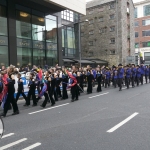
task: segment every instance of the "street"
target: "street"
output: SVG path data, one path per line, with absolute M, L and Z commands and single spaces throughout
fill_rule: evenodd
M 129 90 L 124 87 L 121 93 L 118 88 L 114 89 L 112 88 L 104 89 L 103 87 L 103 92 L 97 94 L 95 87 L 93 94 L 87 95 L 82 93 L 78 101 L 71 103 L 70 100 L 58 101 L 54 107 L 50 107 L 49 103 L 46 108 L 43 109 L 39 107 L 43 100 L 39 102 L 37 107 L 23 107 L 24 102 L 23 100 L 19 101 L 20 114 L 16 116 L 11 116 L 12 110 L 10 110 L 8 116 L 5 118 L 3 118 L 5 129 L 4 135 L 0 142 L 0 150 L 8 149 L 9 150 L 28 150 L 32 149 L 39 150 L 150 150 L 150 144 L 149 140 L 150 130 L 150 94 L 149 87 L 150 89 L 150 84 L 145 84 L 134 88 L 130 88 Z

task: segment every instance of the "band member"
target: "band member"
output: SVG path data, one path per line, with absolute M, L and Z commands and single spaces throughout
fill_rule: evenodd
M 119 63 L 118 68 L 118 79 L 119 91 L 122 91 L 122 85 L 124 74 L 124 70 L 121 63 L 120 65 Z
M 149 69 L 147 65 L 145 67 L 145 75 L 146 85 L 149 77 Z
M 134 64 L 132 64 L 131 75 L 132 73 L 132 79 L 131 77 L 132 84 L 133 89 L 135 86 L 136 73 L 137 71 Z
M 113 74 L 113 79 L 114 87 L 116 88 L 118 81 L 117 83 L 118 77 L 118 72 L 116 67 L 114 67 Z
M 102 91 L 101 86 L 102 76 L 100 68 L 97 68 L 96 76 L 98 85 L 97 88 L 97 92 L 101 92 Z
M 34 77 L 35 77 L 34 73 L 30 73 L 30 77 L 29 84 L 28 83 L 29 90 L 27 98 L 27 101 L 25 105 L 23 106 L 29 106 L 30 105 L 30 101 L 31 95 L 33 100 L 33 105 L 31 106 L 37 106 L 37 102 L 35 94 L 36 86 Z
M 140 79 L 142 86 L 143 84 L 143 77 L 145 74 L 145 68 L 143 64 L 142 63 L 140 67 L 141 71 L 141 75 Z
M 25 94 L 24 95 L 24 91 L 23 80 L 21 78 L 21 74 L 17 74 L 18 82 L 18 91 L 16 97 L 16 103 L 18 101 L 20 94 L 22 95 L 25 100 L 26 102 L 27 100 L 27 98 Z
M 87 94 L 91 94 L 92 92 L 92 83 L 94 79 L 92 73 L 90 69 L 87 69 L 87 83 L 88 85 L 87 90 Z
M 139 86 L 139 82 L 141 78 L 141 69 L 139 65 L 137 65 L 136 69 L 137 67 L 137 74 L 136 72 L 137 76 L 137 86 Z M 142 84 L 142 83 L 141 82 L 141 84 Z
M 128 90 L 129 88 L 129 86 L 131 74 L 131 70 L 127 64 L 126 69 L 126 84 Z

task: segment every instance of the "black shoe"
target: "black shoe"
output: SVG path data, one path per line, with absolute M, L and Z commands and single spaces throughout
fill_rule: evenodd
M 71 102 L 74 102 L 74 99 L 72 99 Z
M 38 106 L 37 105 L 37 104 L 33 104 L 32 107 Z
M 30 105 L 25 104 L 22 106 L 28 107 Z
M 19 113 L 19 111 L 15 112 L 11 115 L 18 115 Z
M 39 105 L 43 108 L 45 108 L 45 106 L 41 105 Z
M 6 117 L 6 114 L 5 113 L 1 113 L 0 116 L 2 117 Z
M 80 100 L 78 99 L 77 97 L 76 101 Z
M 56 105 L 54 104 L 56 103 L 52 104 L 50 105 L 52 106 Z

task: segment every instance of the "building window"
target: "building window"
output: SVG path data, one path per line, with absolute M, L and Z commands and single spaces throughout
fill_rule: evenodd
M 90 36 L 91 35 L 95 34 L 94 33 L 93 29 L 92 31 L 89 31 Z
M 145 36 L 150 36 L 150 30 L 146 31 L 142 31 L 142 35 Z
M 115 15 L 113 13 L 111 16 L 110 14 L 110 18 L 112 21 L 115 17 Z
M 135 38 L 139 37 L 138 36 L 138 32 L 135 32 Z
M 92 20 L 89 20 L 89 24 L 93 24 L 94 22 L 93 18 Z
M 142 20 L 142 25 L 145 26 L 150 25 L 150 19 L 146 19 L 148 20 Z
M 92 14 L 93 12 L 93 10 L 89 10 L 89 14 Z
M 139 26 L 139 22 L 137 21 L 135 21 L 135 27 L 138 27 Z
M 90 41 L 89 44 L 89 46 L 93 46 L 93 41 Z
M 99 20 L 101 22 L 103 22 L 103 17 L 100 17 Z
M 139 43 L 135 43 L 135 48 L 139 48 Z
M 111 44 L 115 44 L 115 38 L 111 38 L 110 41 Z
M 134 17 L 137 18 L 138 18 L 138 8 L 135 8 L 134 13 Z
M 150 5 L 145 5 L 143 11 L 144 9 L 144 16 L 149 16 L 150 14 Z
M 98 10 L 98 12 L 103 12 L 104 11 L 104 7 L 99 7 Z
M 115 7 L 115 3 L 111 3 L 110 5 L 110 9 L 114 9 Z
M 146 61 L 150 61 L 150 52 L 145 52 L 144 55 L 144 60 Z
M 150 47 L 150 41 L 146 42 L 143 42 L 142 45 L 144 47 Z
M 73 22 L 74 20 L 78 20 L 79 15 L 77 14 L 77 16 L 76 15 L 76 14 L 69 10 L 65 10 L 61 12 L 61 17 L 62 19 L 67 20 Z M 77 17 L 77 18 L 76 17 Z
M 105 28 L 101 28 L 99 31 L 99 33 L 104 33 L 105 32 Z
M 111 26 L 113 27 L 110 27 L 110 32 L 116 31 L 115 30 L 115 26 Z
M 115 55 L 115 50 L 110 50 L 110 55 Z

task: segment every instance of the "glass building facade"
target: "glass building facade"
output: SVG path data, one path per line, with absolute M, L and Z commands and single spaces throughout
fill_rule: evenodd
M 43 65 L 53 66 L 58 63 L 63 66 L 63 57 L 70 57 L 75 58 L 78 54 L 78 32 L 78 27 L 77 23 L 79 19 L 79 15 L 78 14 L 68 10 L 62 10 L 64 9 L 57 6 L 50 5 L 46 6 L 46 2 L 42 1 L 43 5 L 37 3 L 30 0 L 23 1 L 17 0 L 0 0 L 0 65 L 3 65 L 7 66 L 11 64 L 15 65 L 19 67 L 28 65 L 30 66 L 34 65 L 45 66 Z

